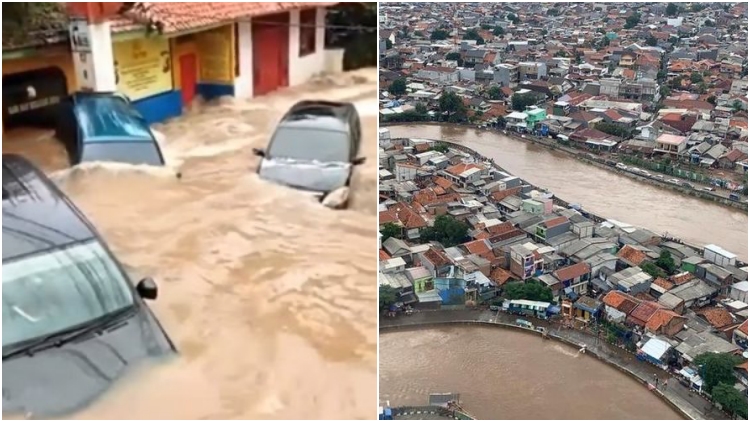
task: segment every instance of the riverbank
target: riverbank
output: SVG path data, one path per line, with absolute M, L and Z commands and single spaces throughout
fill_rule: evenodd
M 701 396 L 692 393 L 675 379 L 659 368 L 638 360 L 631 353 L 602 341 L 586 332 L 562 328 L 559 324 L 528 318 L 537 326 L 545 327 L 548 338 L 564 343 L 578 350 L 585 345 L 586 353 L 618 369 L 640 383 L 645 388 L 653 379 L 654 373 L 662 380 L 669 380 L 666 387 L 662 386 L 651 391 L 685 418 L 697 420 L 701 419 L 722 420 L 730 417 L 719 410 Z M 477 325 L 525 331 L 532 335 L 543 336 L 539 332 L 519 327 L 514 324 L 515 316 L 493 311 L 464 309 L 448 311 L 424 311 L 408 316 L 402 316 L 395 318 L 380 318 L 380 333 L 399 330 L 410 330 L 460 324 Z
M 595 156 L 589 152 L 566 146 L 549 139 L 539 138 L 529 135 L 522 137 L 518 134 L 511 132 L 506 133 L 489 129 L 482 129 L 475 126 L 450 123 L 426 122 L 401 122 L 385 123 L 381 122 L 380 127 L 421 125 L 430 126 L 444 126 L 497 133 L 513 139 L 541 146 L 568 154 L 585 163 L 643 182 L 656 186 L 678 192 L 684 195 L 718 203 L 724 206 L 747 211 L 749 203 L 741 201 L 731 201 L 726 197 L 713 192 L 689 188 L 677 185 L 661 180 L 650 178 L 607 165 L 604 158 Z M 461 145 L 455 142 L 444 140 L 438 140 L 455 145 Z M 694 183 L 686 179 L 679 179 L 684 181 Z
M 477 160 L 486 162 L 490 162 L 495 169 L 511 174 L 513 173 L 505 169 L 496 162 L 484 156 L 473 149 L 467 146 L 457 142 L 448 140 L 441 140 L 431 139 L 434 141 L 448 144 L 452 148 L 471 155 Z M 703 255 L 703 246 L 684 241 L 680 239 L 670 236 L 666 233 L 654 228 L 641 226 L 642 228 L 652 230 L 661 235 L 663 241 L 671 241 L 688 247 L 694 250 L 699 255 Z M 609 217 L 594 214 L 589 211 L 584 210 L 587 214 L 588 218 L 597 224 L 609 220 Z M 567 208 L 573 203 L 559 197 L 553 193 L 553 200 L 556 205 Z M 523 181 L 534 189 L 542 191 L 547 191 L 544 188 L 531 184 L 525 180 Z M 737 267 L 743 267 L 747 265 L 744 261 L 738 260 Z M 613 168 L 602 164 L 608 171 Z M 392 139 L 403 139 L 398 137 Z

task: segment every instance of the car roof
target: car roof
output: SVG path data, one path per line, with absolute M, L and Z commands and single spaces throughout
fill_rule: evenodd
M 154 142 L 154 138 L 146 122 L 126 99 L 112 93 L 77 93 L 72 95 L 73 103 L 73 109 L 82 135 L 81 139 L 84 144 L 98 142 Z
M 293 128 L 298 129 L 314 129 L 343 132 L 348 131 L 349 125 L 349 115 L 352 109 L 351 105 L 347 103 L 324 101 L 314 101 L 307 100 L 299 102 L 292 106 L 279 123 L 279 127 Z
M 3 214 L 3 261 L 48 250 L 60 248 L 70 244 L 77 243 L 95 238 L 95 234 L 84 218 L 46 176 L 27 160 L 21 156 L 10 154 L 3 154 L 2 162 Z

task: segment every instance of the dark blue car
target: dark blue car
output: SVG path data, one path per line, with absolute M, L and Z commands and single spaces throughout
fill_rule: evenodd
M 84 162 L 117 162 L 161 166 L 165 164 L 162 152 L 148 124 L 126 97 L 113 93 L 91 92 L 80 92 L 72 95 L 60 104 L 56 136 L 63 142 L 68 152 L 71 166 Z
M 2 351 L 3 355 L 2 404 L 4 417 L 58 418 L 79 410 L 98 398 L 129 370 L 140 363 L 175 355 L 175 347 L 145 301 L 157 298 L 157 286 L 150 277 L 134 283 L 92 225 L 67 197 L 26 159 L 16 155 L 2 154 L 3 222 L 2 247 Z

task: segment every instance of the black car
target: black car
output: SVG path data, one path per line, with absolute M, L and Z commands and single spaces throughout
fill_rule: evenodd
M 137 165 L 141 164 L 157 166 L 163 166 L 165 161 L 158 143 L 147 122 L 124 96 L 109 92 L 79 92 L 68 97 L 59 104 L 56 137 L 66 146 L 71 166 L 84 162 L 119 162 Z
M 101 237 L 87 219 L 61 191 L 27 160 L 17 155 L 3 154 L 2 173 L 3 213 L 2 272 L 3 414 L 38 418 L 59 417 L 79 410 L 97 398 L 131 367 L 143 361 L 174 355 L 177 350 L 143 299 L 157 298 L 157 286 L 151 278 L 142 279 L 135 287 Z
M 327 195 L 344 189 L 343 200 L 335 207 L 344 208 L 348 205 L 348 194 L 354 166 L 364 163 L 366 158 L 357 157 L 361 141 L 361 123 L 356 109 L 352 103 L 321 101 L 301 101 L 296 104 L 283 116 L 274 133 L 266 150 L 254 149 L 254 153 L 262 158 L 257 172 L 261 178 L 313 194 L 320 202 L 324 202 Z

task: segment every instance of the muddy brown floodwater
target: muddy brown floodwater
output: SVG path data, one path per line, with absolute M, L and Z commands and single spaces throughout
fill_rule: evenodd
M 576 350 L 554 341 L 544 340 L 538 336 L 507 329 L 484 327 L 455 326 L 436 329 L 421 329 L 380 334 L 380 401 L 388 400 L 392 406 L 426 405 L 430 393 L 459 393 L 463 409 L 478 419 L 533 420 L 538 419 L 597 420 L 682 419 L 679 414 L 640 384 L 614 368 L 589 356 L 578 354 Z
M 154 277 L 160 287 L 159 298 L 150 304 L 181 353 L 167 363 L 155 363 L 134 369 L 99 400 L 75 417 L 89 419 L 352 419 L 373 418 L 377 371 L 376 251 L 377 209 L 376 186 L 377 71 L 369 68 L 247 101 L 228 98 L 200 106 L 167 124 L 157 125 L 170 170 L 103 164 L 65 170 L 64 151 L 47 135 L 36 132 L 14 132 L 4 138 L 4 152 L 20 151 L 42 166 L 98 227 L 121 261 L 137 275 Z M 363 122 L 362 152 L 369 160 L 355 172 L 351 210 L 331 211 L 292 190 L 260 181 L 253 172 L 259 161 L 251 154 L 252 147 L 265 147 L 276 121 L 296 100 L 317 98 L 352 101 L 357 106 Z M 182 171 L 182 180 L 177 180 L 169 170 Z
M 580 162 L 567 154 L 505 136 L 499 133 L 451 126 L 419 125 L 390 127 L 391 137 L 420 138 L 453 141 L 464 145 L 495 161 L 499 165 L 513 174 L 541 187 L 549 189 L 556 195 L 565 200 L 580 204 L 587 210 L 599 215 L 651 230 L 658 234 L 668 233 L 673 236 L 698 245 L 716 244 L 738 255 L 739 259 L 747 262 L 748 252 L 748 214 L 744 212 L 708 201 L 686 196 L 669 189 L 658 187 Z

